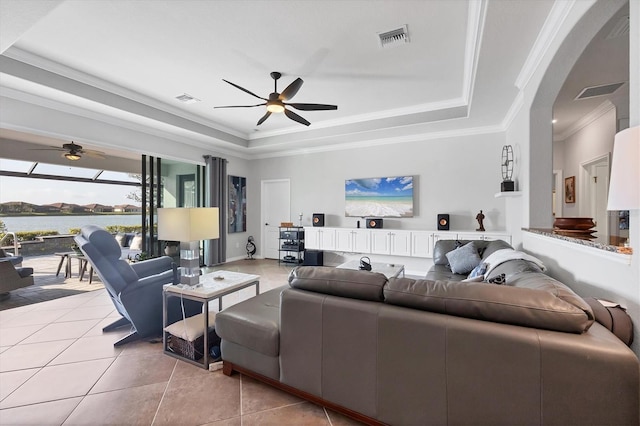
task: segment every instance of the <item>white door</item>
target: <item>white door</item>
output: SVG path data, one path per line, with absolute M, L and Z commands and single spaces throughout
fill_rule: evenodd
M 279 259 L 279 226 L 281 222 L 286 222 L 290 221 L 290 179 L 278 179 L 276 180 L 263 180 L 261 183 L 261 203 L 262 243 L 263 247 L 262 252 L 264 258 Z
M 594 208 L 594 219 L 596 223 L 596 228 L 600 235 L 606 235 L 608 228 L 607 202 L 608 184 L 608 164 L 599 164 L 594 167 L 595 171 Z

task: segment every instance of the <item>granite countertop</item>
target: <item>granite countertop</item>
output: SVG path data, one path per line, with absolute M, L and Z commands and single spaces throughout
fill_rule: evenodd
M 556 233 L 555 233 L 553 229 L 535 228 L 523 228 L 521 230 L 553 238 L 564 240 L 569 242 L 587 246 L 611 252 L 631 255 L 633 253 L 633 249 L 631 247 L 617 246 L 589 239 L 577 238 Z

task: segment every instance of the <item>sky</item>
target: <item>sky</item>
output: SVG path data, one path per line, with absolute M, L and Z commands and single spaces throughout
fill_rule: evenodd
M 126 195 L 136 190 L 136 187 L 126 186 L 51 180 L 0 176 L 0 203 L 15 201 L 20 201 L 38 205 L 51 204 L 61 202 L 82 205 L 97 203 L 105 205 L 112 205 L 127 204 L 140 205 L 132 200 L 127 199 Z

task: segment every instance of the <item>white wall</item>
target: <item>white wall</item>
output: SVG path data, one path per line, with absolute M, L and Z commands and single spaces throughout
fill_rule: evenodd
M 499 133 L 370 147 L 365 149 L 354 149 L 266 159 L 256 161 L 256 180 L 289 178 L 291 182 L 291 218 L 297 223 L 299 213 L 303 212 L 303 225 L 310 226 L 312 213 L 325 213 L 325 226 L 336 227 L 355 227 L 359 218 L 345 217 L 345 179 L 409 175 L 414 175 L 414 218 L 384 218 L 384 228 L 401 229 L 436 229 L 436 218 L 438 213 L 450 213 L 451 230 L 473 230 L 477 228 L 476 215 L 481 209 L 486 217 L 484 224 L 487 231 L 502 231 L 506 230 L 505 201 L 494 197 L 495 193 L 499 192 L 501 179 L 500 165 L 501 151 L 505 138 L 504 133 Z M 248 182 L 250 211 L 260 204 L 260 194 L 253 190 L 258 182 Z

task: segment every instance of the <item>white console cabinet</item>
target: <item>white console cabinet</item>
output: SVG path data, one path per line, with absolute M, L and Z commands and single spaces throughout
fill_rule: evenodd
M 310 227 L 305 227 L 305 246 L 307 249 L 336 251 L 336 229 L 332 228 Z
M 417 230 L 413 231 L 407 230 L 352 228 L 305 227 L 305 247 L 308 249 L 334 251 L 348 253 L 388 255 L 408 257 L 429 258 L 433 257 L 433 248 L 438 240 L 503 240 L 511 245 L 511 235 L 503 233 L 468 231 L 463 232 L 451 231 Z
M 411 249 L 412 257 L 430 258 L 432 257 L 433 241 L 433 232 L 429 231 L 411 231 L 412 245 Z
M 411 256 L 411 231 L 389 230 L 371 230 L 371 254 L 382 254 L 400 256 Z
M 367 253 L 371 253 L 371 232 L 367 229 L 357 229 L 339 228 L 335 230 L 336 236 L 336 251 L 346 252 Z

